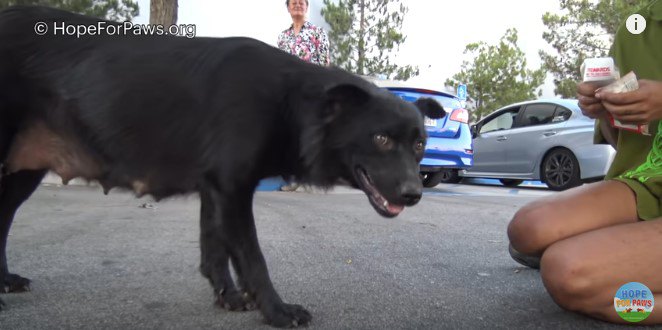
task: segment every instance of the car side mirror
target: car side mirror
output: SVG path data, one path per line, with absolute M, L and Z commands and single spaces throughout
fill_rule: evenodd
M 470 126 L 470 132 L 473 140 L 474 139 L 478 136 L 478 128 L 476 124 Z

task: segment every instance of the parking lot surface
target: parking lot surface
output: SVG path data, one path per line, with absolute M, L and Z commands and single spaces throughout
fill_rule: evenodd
M 406 209 L 398 218 L 386 219 L 376 214 L 363 194 L 349 189 L 339 189 L 326 194 L 318 192 L 258 192 L 255 199 L 255 214 L 260 242 L 275 286 L 285 301 L 306 306 L 314 317 L 309 329 L 591 329 L 621 328 L 564 311 L 555 305 L 545 291 L 537 271 L 522 267 L 510 259 L 507 252 L 506 226 L 517 208 L 538 197 L 554 193 L 538 187 L 515 189 L 479 184 L 467 185 L 442 185 L 428 191 L 419 205 Z M 106 197 L 98 187 L 43 185 L 20 211 L 9 239 L 9 270 L 33 279 L 32 292 L 1 295 L 8 307 L 0 313 L 0 329 L 265 329 L 260 312 L 227 312 L 214 306 L 210 286 L 199 273 L 198 219 L 199 205 L 196 195 L 154 203 L 148 198 L 136 199 L 131 194 L 113 191 Z

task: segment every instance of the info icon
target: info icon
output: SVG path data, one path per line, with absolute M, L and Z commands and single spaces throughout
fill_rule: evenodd
M 642 321 L 648 317 L 652 311 L 654 306 L 654 299 L 653 294 L 650 289 L 643 284 L 636 282 L 630 282 L 619 288 L 614 297 L 614 307 L 618 315 L 623 319 L 630 322 L 638 322 Z
M 646 28 L 646 21 L 644 17 L 642 15 L 638 14 L 634 14 L 630 16 L 629 16 L 627 20 L 626 21 L 626 27 L 629 32 L 636 35 L 641 34 Z

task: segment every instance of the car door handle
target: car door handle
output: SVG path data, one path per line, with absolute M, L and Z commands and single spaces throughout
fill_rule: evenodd
M 506 136 L 500 136 L 495 140 L 500 141 L 504 141 L 508 139 Z
M 555 131 L 547 131 L 543 132 L 543 135 L 547 137 L 552 136 L 557 134 L 557 132 Z

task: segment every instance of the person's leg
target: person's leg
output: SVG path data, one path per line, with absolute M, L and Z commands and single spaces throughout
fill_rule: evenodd
M 616 181 L 602 181 L 592 184 L 584 185 L 537 200 L 522 207 L 514 216 L 508 227 L 508 237 L 513 248 L 522 254 L 540 257 L 548 246 L 562 239 L 600 228 L 638 221 L 634 192 L 626 184 Z
M 644 284 L 653 292 L 655 302 L 662 302 L 662 249 L 658 248 L 662 240 L 662 219 L 654 220 L 618 225 L 591 231 L 553 243 L 543 254 L 541 262 L 541 273 L 544 285 L 556 303 L 563 308 L 591 316 L 606 321 L 618 323 L 629 323 L 620 318 L 614 308 L 613 298 L 621 286 L 630 282 L 638 282 Z M 662 311 L 653 307 L 653 313 L 640 324 L 662 324 Z

